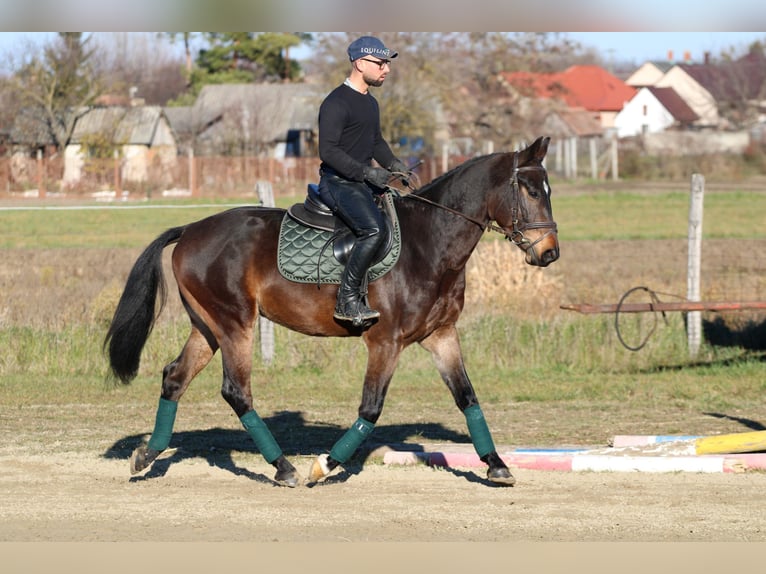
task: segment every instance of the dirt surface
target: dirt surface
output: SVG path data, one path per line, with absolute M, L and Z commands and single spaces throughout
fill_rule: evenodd
M 128 465 L 129 447 L 116 448 L 113 441 L 126 431 L 103 420 L 86 424 L 95 406 L 74 404 L 63 407 L 5 408 L 0 416 L 4 430 L 0 453 L 0 541 L 125 542 L 148 541 L 263 542 L 646 541 L 766 541 L 766 472 L 736 474 L 581 472 L 513 470 L 519 482 L 512 489 L 489 485 L 481 468 L 440 469 L 424 466 L 392 466 L 374 459 L 338 472 L 321 484 L 288 489 L 272 483 L 274 471 L 255 451 L 235 447 L 218 453 L 215 439 L 205 453 L 180 451 L 169 459 L 158 461 L 147 474 L 131 478 Z M 0 268 L 0 288 L 4 293 L 0 322 L 25 321 L 21 300 L 38 301 L 34 320 L 50 325 L 67 317 L 45 313 L 47 297 L 58 300 L 70 316 L 99 316 L 98 300 L 106 292 L 119 288 L 138 250 L 70 251 L 65 259 L 57 252 L 8 251 Z M 622 242 L 584 242 L 567 252 L 551 271 L 561 287 L 553 304 L 611 302 L 628 288 L 648 283 L 657 290 L 685 292 L 685 241 Z M 713 241 L 706 243 L 703 273 L 716 273 L 728 290 L 707 294 L 732 299 L 763 298 L 763 241 L 741 242 Z M 743 429 L 735 422 L 707 418 L 705 430 L 731 432 Z M 198 432 L 220 423 L 220 419 L 186 419 L 183 423 Z M 534 433 L 534 421 L 552 417 L 541 405 L 539 413 L 527 413 L 526 433 Z M 290 455 L 300 473 L 306 474 L 314 455 Z M 132 418 L 137 432 L 146 432 L 147 412 L 125 413 Z M 606 284 L 598 280 L 607 273 L 620 280 Z M 587 424 L 600 424 L 597 412 Z M 604 438 L 613 429 L 601 427 Z M 732 253 L 742 254 L 732 264 Z
M 513 489 L 490 486 L 484 479 L 482 469 L 441 469 L 423 466 L 396 466 L 370 463 L 349 472 L 342 471 L 316 486 L 288 489 L 272 484 L 273 469 L 254 453 L 236 454 L 228 464 L 218 465 L 197 457 L 174 462 L 159 461 L 146 476 L 129 478 L 127 460 L 106 459 L 97 451 L 75 455 L 57 447 L 47 454 L 26 456 L 4 447 L 0 460 L 0 537 L 3 541 L 114 542 L 204 541 L 209 542 L 333 542 L 684 541 L 766 541 L 766 473 L 731 474 L 584 472 L 515 470 L 518 483 Z M 308 472 L 309 459 L 294 459 L 301 472 Z

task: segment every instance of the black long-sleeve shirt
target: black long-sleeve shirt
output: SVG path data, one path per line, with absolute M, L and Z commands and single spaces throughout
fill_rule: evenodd
M 387 168 L 394 162 L 395 157 L 388 144 L 382 137 L 380 126 L 380 114 L 377 100 L 369 93 L 363 94 L 346 85 L 342 84 L 333 90 L 321 104 L 319 112 L 319 154 L 323 167 L 329 167 L 347 180 L 364 181 L 363 169 L 374 159 L 382 166 Z

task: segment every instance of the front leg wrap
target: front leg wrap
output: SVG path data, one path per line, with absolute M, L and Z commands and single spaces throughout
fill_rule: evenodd
M 282 451 L 265 423 L 256 412 L 254 409 L 244 414 L 240 419 L 244 427 L 254 441 L 259 451 L 268 463 L 272 463 L 282 455 Z
M 374 424 L 360 417 L 359 417 L 351 427 L 335 444 L 330 453 L 330 457 L 339 463 L 345 463 L 370 434 L 374 428 Z
M 466 408 L 463 412 L 466 419 L 468 429 L 475 449 L 480 458 L 496 450 L 495 446 L 482 411 L 479 405 L 475 404 Z

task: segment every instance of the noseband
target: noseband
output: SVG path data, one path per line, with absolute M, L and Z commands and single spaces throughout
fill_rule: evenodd
M 510 181 L 511 193 L 512 230 L 508 233 L 503 229 L 490 224 L 490 228 L 503 234 L 506 235 L 507 239 L 518 246 L 527 245 L 527 250 L 539 242 L 552 233 L 557 232 L 557 225 L 555 221 L 535 222 L 520 222 L 519 218 L 521 211 L 520 188 L 518 178 L 518 172 L 523 171 L 544 170 L 543 166 L 526 166 L 518 167 L 518 151 L 513 156 L 513 169 Z M 549 229 L 546 233 L 542 235 L 533 242 L 524 236 L 524 231 L 532 229 Z
M 552 233 L 557 232 L 557 225 L 555 221 L 537 222 L 521 222 L 519 218 L 521 213 L 520 185 L 518 179 L 519 172 L 524 171 L 544 170 L 543 166 L 518 166 L 518 152 L 515 152 L 513 158 L 513 169 L 509 183 L 511 191 L 510 195 L 511 201 L 512 227 L 509 232 L 501 227 L 490 223 L 486 224 L 481 221 L 449 207 L 430 200 L 424 197 L 408 193 L 405 197 L 419 200 L 441 208 L 472 222 L 479 226 L 483 231 L 487 229 L 503 234 L 506 238 L 517 246 L 529 249 Z M 531 229 L 548 229 L 547 232 L 534 241 L 530 241 L 523 232 Z

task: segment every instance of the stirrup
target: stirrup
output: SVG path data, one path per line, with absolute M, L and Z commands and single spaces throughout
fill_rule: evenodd
M 353 302 L 348 302 L 343 305 L 336 305 L 335 311 L 333 317 L 339 320 L 351 322 L 354 327 L 370 326 L 372 321 L 380 317 L 380 313 L 378 311 L 368 308 L 361 299 Z M 357 306 L 355 311 L 349 311 L 349 307 Z

